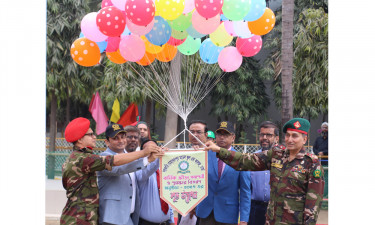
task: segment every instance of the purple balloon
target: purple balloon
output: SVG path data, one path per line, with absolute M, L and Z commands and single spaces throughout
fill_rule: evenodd
M 96 42 L 100 42 L 104 41 L 109 37 L 100 32 L 98 26 L 97 28 L 96 20 L 97 12 L 92 12 L 84 16 L 81 22 L 81 30 L 85 37 L 92 41 Z
M 237 48 L 233 46 L 228 46 L 230 47 L 225 47 L 220 53 L 218 59 L 218 63 L 221 69 L 225 72 L 232 72 L 236 70 L 241 66 L 243 59 L 242 55 L 238 52 Z

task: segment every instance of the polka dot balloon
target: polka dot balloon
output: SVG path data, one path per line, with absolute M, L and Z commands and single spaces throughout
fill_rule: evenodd
M 76 63 L 82 66 L 88 67 L 93 66 L 99 63 L 100 59 L 100 50 L 98 45 L 94 42 L 84 37 L 83 37 L 74 41 L 71 47 L 71 56 Z
M 125 8 L 125 12 L 126 16 L 130 21 L 136 25 L 143 26 L 145 26 L 149 24 L 153 19 L 155 15 L 155 5 L 153 1 L 151 0 L 127 0 L 126 3 Z
M 219 14 L 220 13 L 223 6 L 223 0 L 195 0 L 195 8 L 199 14 L 203 17 L 207 18 L 211 18 Z
M 109 6 L 113 6 L 113 4 L 111 0 L 102 0 L 101 7 L 102 8 L 108 7 Z
M 262 40 L 261 36 L 257 35 L 253 35 L 252 37 L 243 39 L 241 38 L 237 38 L 236 43 L 236 47 L 239 52 L 242 56 L 249 57 L 251 57 L 257 54 L 261 50 L 262 46 Z
M 159 46 L 163 45 L 168 42 L 168 41 L 171 36 L 172 29 L 166 20 L 159 16 L 156 16 L 154 19 L 154 25 L 151 31 L 145 35 L 149 42 L 153 44 L 153 45 L 157 45 Z
M 126 24 L 124 15 L 120 10 L 113 6 L 109 6 L 104 8 L 99 11 L 97 16 L 96 19 L 96 23 L 100 31 L 105 35 L 113 37 L 120 36 L 124 30 Z
M 249 22 L 248 23 L 249 30 L 250 30 L 252 34 L 259 35 L 264 35 L 268 33 L 274 28 L 276 19 L 274 14 L 272 10 L 268 8 L 267 7 L 263 15 L 257 20 Z

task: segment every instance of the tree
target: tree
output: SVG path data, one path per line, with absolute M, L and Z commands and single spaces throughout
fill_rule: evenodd
M 50 151 L 55 151 L 55 139 L 57 127 L 56 128 L 57 121 L 62 119 L 56 117 L 58 113 L 58 106 L 65 100 L 67 103 L 65 120 L 69 121 L 70 100 L 85 102 L 90 102 L 92 91 L 91 87 L 95 87 L 95 82 L 99 82 L 99 76 L 101 72 L 98 67 L 94 68 L 83 68 L 74 63 L 70 55 L 70 47 L 73 42 L 78 36 L 80 32 L 80 21 L 89 9 L 88 2 L 84 0 L 67 0 L 63 1 L 49 0 L 47 2 L 47 76 L 46 80 L 47 90 L 47 103 L 51 104 L 50 125 Z M 54 164 L 54 157 L 49 157 L 49 170 L 51 173 L 47 175 L 49 179 L 53 178 Z
M 275 28 L 266 37 L 264 43 L 264 48 L 271 50 L 270 56 L 266 59 L 264 68 L 261 72 L 269 75 L 273 75 L 274 78 L 273 87 L 274 100 L 277 107 L 281 109 L 282 81 L 281 56 L 281 17 L 280 9 L 275 11 L 276 17 L 276 21 Z M 306 107 L 303 111 L 299 105 L 303 105 L 306 98 L 306 91 L 311 91 L 313 87 L 308 90 L 304 87 L 297 85 L 293 79 L 293 93 L 294 111 L 293 113 L 301 117 L 315 118 L 320 113 L 327 113 L 326 106 L 318 105 L 322 102 L 312 101 L 316 105 L 312 107 Z M 310 0 L 295 0 L 294 15 L 294 34 L 297 34 L 298 30 L 302 21 L 299 19 L 302 11 L 309 8 L 314 9 L 323 8 L 326 14 L 328 11 L 328 5 L 327 0 L 322 1 Z M 297 44 L 296 35 L 294 35 L 293 38 L 295 43 L 294 48 L 295 61 L 294 66 L 293 78 L 294 80 L 301 60 L 305 58 L 300 58 L 301 54 L 298 54 L 298 59 L 296 50 L 299 44 Z M 315 85 L 327 87 L 325 85 L 321 84 L 324 80 L 315 79 Z M 319 92 L 320 95 L 325 95 L 326 91 Z M 300 79 L 304 78 L 301 74 Z M 310 40 L 314 42 L 314 39 Z
M 240 124 L 238 129 L 236 129 L 238 138 L 240 138 L 241 131 L 244 131 L 244 124 L 249 124 L 256 125 L 264 115 L 270 103 L 263 80 L 269 79 L 270 78 L 260 73 L 260 69 L 259 62 L 253 58 L 244 57 L 243 65 L 237 70 L 235 72 L 226 74 L 222 79 L 222 81 L 218 83 L 210 95 L 211 99 L 212 107 L 211 113 L 219 117 L 219 121 L 223 119 L 227 120 L 229 116 L 234 116 Z
M 296 70 L 294 78 L 295 102 L 295 113 L 299 116 L 308 116 L 308 118 L 317 118 L 320 112 L 327 113 L 328 111 L 328 14 L 324 12 L 323 8 L 318 9 L 305 9 L 300 15 L 296 29 L 297 31 L 294 38 L 295 42 L 295 64 Z
M 293 68 L 293 27 L 294 5 L 294 0 L 282 0 L 282 28 L 281 49 L 281 53 L 282 85 L 282 111 L 281 109 L 282 124 L 286 123 L 289 120 L 293 117 L 293 88 L 292 84 Z

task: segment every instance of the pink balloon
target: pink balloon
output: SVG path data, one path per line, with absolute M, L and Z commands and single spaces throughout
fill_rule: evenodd
M 223 6 L 223 0 L 195 0 L 195 7 L 199 14 L 203 17 L 207 18 L 211 18 L 215 16 L 220 13 Z
M 113 6 L 113 4 L 111 0 L 103 0 L 101 4 L 101 8 L 104 8 L 109 6 Z
M 225 29 L 227 32 L 229 34 L 234 37 L 236 37 L 237 36 L 234 29 L 233 25 L 233 21 L 226 20 L 225 22 L 224 20 L 224 25 Z
M 113 6 L 109 6 L 102 9 L 98 12 L 96 19 L 96 23 L 102 33 L 108 36 L 114 37 L 119 36 L 121 35 L 125 28 L 125 18 L 123 14 L 120 10 Z
M 127 0 L 111 0 L 114 6 L 122 11 L 125 11 L 125 5 Z
M 195 0 L 185 0 L 185 5 L 184 9 L 183 14 L 185 14 L 189 13 L 195 8 L 194 3 Z
M 132 22 L 136 25 L 143 26 L 145 26 L 149 24 L 153 19 L 155 15 L 155 5 L 153 1 L 149 0 L 145 0 L 139 1 L 141 0 L 134 1 L 130 1 L 130 0 L 126 2 L 125 9 L 126 17 Z
M 132 35 L 128 35 L 121 37 L 121 40 L 119 46 L 120 53 L 123 58 L 128 61 L 135 62 L 139 61 L 144 56 L 145 52 L 145 45 L 143 41 L 139 36 L 130 34 Z
M 262 40 L 261 36 L 257 35 L 253 35 L 252 37 L 243 39 L 241 38 L 237 38 L 236 43 L 236 47 L 242 56 L 249 57 L 256 55 L 261 49 L 262 47 Z
M 196 31 L 197 31 L 202 34 L 209 34 L 213 32 L 217 29 L 220 24 L 220 14 L 218 14 L 215 16 L 211 18 L 207 19 L 203 17 L 196 11 L 194 11 L 192 15 L 192 24 Z
M 225 47 L 220 53 L 218 59 L 218 63 L 221 69 L 225 72 L 232 72 L 236 70 L 241 66 L 243 58 L 239 52 L 238 52 L 237 48 L 233 46 L 228 46 L 230 47 Z
M 84 36 L 90 40 L 96 42 L 101 42 L 107 39 L 107 36 L 105 35 L 101 32 L 100 31 L 96 23 L 97 12 L 92 12 L 84 16 L 81 22 L 81 30 Z
M 119 37 L 108 37 L 107 41 L 107 45 L 106 52 L 116 52 L 119 48 L 119 44 L 121 40 L 121 38 Z
M 154 25 L 154 20 L 153 20 L 148 24 L 145 26 L 141 26 L 137 25 L 132 22 L 127 18 L 126 19 L 126 23 L 128 27 L 129 31 L 133 33 L 141 36 L 146 34 L 150 32 L 152 29 Z
M 167 43 L 174 46 L 178 46 L 185 42 L 186 38 L 181 40 L 180 39 L 176 39 L 171 36 L 168 42 Z

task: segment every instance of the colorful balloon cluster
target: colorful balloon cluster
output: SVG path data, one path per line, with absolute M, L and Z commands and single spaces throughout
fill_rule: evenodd
M 203 62 L 210 64 L 218 63 L 223 72 L 231 72 L 236 70 L 241 66 L 243 57 L 250 57 L 256 55 L 262 48 L 262 35 L 269 33 L 275 25 L 275 16 L 272 10 L 266 7 L 266 0 L 103 0 L 99 11 L 87 14 L 81 21 L 81 37 L 73 42 L 71 49 L 71 55 L 74 61 L 83 66 L 93 66 L 99 63 L 101 53 L 105 52 L 109 60 L 115 63 L 120 64 L 130 61 L 145 66 L 149 65 L 156 59 L 163 62 L 170 62 L 179 50 L 183 55 L 192 55 L 198 52 Z M 236 38 L 235 46 L 227 46 Z

